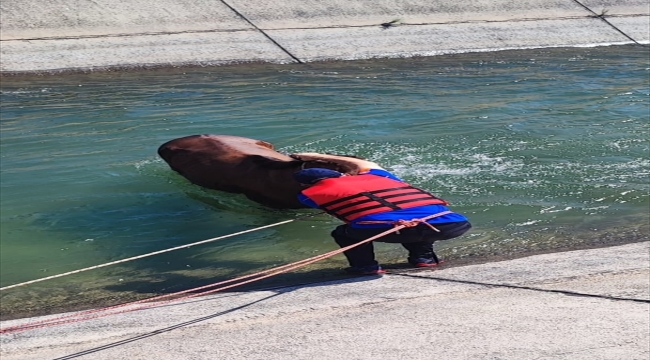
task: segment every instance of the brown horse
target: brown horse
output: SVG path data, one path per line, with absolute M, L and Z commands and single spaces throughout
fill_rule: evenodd
M 311 153 L 287 155 L 275 151 L 273 145 L 264 141 L 229 135 L 192 135 L 167 142 L 159 147 L 158 154 L 170 167 L 193 183 L 202 187 L 234 193 L 242 193 L 250 199 L 263 205 L 274 208 L 305 208 L 296 198 L 302 187 L 293 178 L 293 173 L 304 168 L 321 167 L 349 174 L 356 174 L 363 167 L 379 167 L 373 163 L 354 157 Z

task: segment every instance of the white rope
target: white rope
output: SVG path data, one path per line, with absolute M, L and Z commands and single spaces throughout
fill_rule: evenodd
M 43 278 L 33 280 L 0 288 L 0 291 L 21 286 L 69 275 L 116 264 L 147 257 L 163 253 L 198 245 L 222 239 L 234 236 L 259 230 L 292 222 L 299 219 L 291 219 L 280 222 L 231 234 L 213 238 L 193 243 L 175 247 L 150 253 L 124 259 L 116 261 L 85 268 L 64 273 Z

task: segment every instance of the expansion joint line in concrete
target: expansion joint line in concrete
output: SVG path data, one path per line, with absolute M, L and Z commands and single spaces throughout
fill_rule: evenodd
M 395 275 L 424 279 L 442 281 L 466 284 L 475 285 L 480 285 L 490 287 L 498 287 L 542 292 L 551 293 L 557 293 L 565 295 L 573 296 L 590 297 L 611 300 L 625 301 L 638 302 L 650 304 L 650 300 L 631 298 L 626 298 L 611 296 L 576 292 L 567 290 L 561 290 L 545 289 L 526 286 L 503 284 L 487 283 L 465 280 L 460 280 L 437 277 L 420 276 L 409 274 L 404 274 L 396 273 Z
M 580 1 L 576 0 L 572 0 L 582 7 L 593 14 L 595 18 L 596 17 L 600 19 L 617 31 L 638 45 L 645 46 L 645 45 L 638 42 L 633 38 L 614 25 L 610 22 L 606 20 L 604 11 L 600 14 L 597 13 L 587 6 L 583 4 Z
M 224 0 L 220 0 L 223 4 L 233 11 L 236 15 L 240 17 L 247 22 L 267 38 L 274 44 L 288 55 L 298 63 L 303 64 L 303 62 L 299 58 L 295 56 L 280 44 L 263 30 L 256 25 L 241 13 L 229 4 Z

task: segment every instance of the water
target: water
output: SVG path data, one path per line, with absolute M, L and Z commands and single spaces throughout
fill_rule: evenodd
M 279 222 L 308 214 L 311 210 L 269 210 L 241 196 L 198 188 L 170 170 L 156 155 L 157 146 L 173 138 L 202 133 L 227 134 L 267 140 L 284 153 L 309 151 L 359 155 L 373 160 L 415 185 L 427 189 L 450 201 L 454 210 L 466 214 L 475 226 L 467 236 L 437 244 L 438 251 L 450 264 L 649 239 L 649 66 L 647 47 L 621 46 L 617 47 L 529 50 L 406 59 L 294 65 L 256 65 L 79 74 L 6 77 L 2 79 L 1 149 L 0 286 L 5 286 Z M 328 233 L 339 222 L 325 215 L 111 267 L 2 291 L 3 318 L 119 302 L 210 283 L 303 259 L 337 248 Z M 346 261 L 340 255 L 267 283 L 275 285 L 336 278 Z M 404 264 L 405 250 L 390 244 L 377 244 L 378 259 L 390 267 Z

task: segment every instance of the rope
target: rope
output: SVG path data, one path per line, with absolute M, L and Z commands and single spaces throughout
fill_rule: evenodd
M 594 15 L 594 17 L 598 18 L 603 21 L 608 25 L 626 37 L 637 45 L 645 46 L 633 38 L 623 31 L 607 20 L 605 18 L 605 14 L 603 13 L 599 14 L 595 12 L 590 8 L 579 1 L 577 0 L 572 0 L 576 3 Z
M 300 64 L 305 63 L 299 59 L 299 58 L 295 56 L 284 47 L 280 44 L 274 39 L 265 31 L 260 28 L 240 12 L 224 0 L 220 0 L 221 2 L 238 16 L 248 23 L 274 44 L 288 55 L 295 61 Z
M 452 213 L 452 211 L 442 211 L 444 212 L 437 213 L 423 218 L 417 219 L 407 220 L 385 221 L 360 221 L 356 223 L 361 224 L 391 224 L 395 226 L 401 226 L 409 228 L 410 227 L 414 227 L 418 225 L 423 224 L 427 226 L 437 232 L 441 231 L 435 227 L 427 222 L 426 221 L 430 219 Z
M 310 258 L 289 264 L 228 280 L 204 286 L 173 293 L 99 309 L 94 309 L 46 320 L 0 329 L 0 334 L 10 333 L 76 322 L 134 311 L 163 305 L 169 303 L 192 298 L 228 289 L 260 280 L 305 266 L 338 254 L 386 235 L 399 230 L 406 226 L 398 226 L 382 233 L 352 245 Z M 191 295 L 145 305 L 139 307 L 111 312 L 107 311 L 179 295 L 233 282 L 238 281 L 248 279 L 248 280 L 214 289 L 197 293 Z
M 260 280 L 279 274 L 294 270 L 341 253 L 407 227 L 411 227 L 430 219 L 450 213 L 449 211 L 439 213 L 419 219 L 413 219 L 407 223 L 403 223 L 381 233 L 359 242 L 330 252 L 292 263 L 269 269 L 232 279 L 208 285 L 173 293 L 99 309 L 88 310 L 51 319 L 34 322 L 27 324 L 0 329 L 0 334 L 18 332 L 27 330 L 83 321 L 92 319 L 160 306 L 169 303 L 188 299 L 228 289 Z M 110 312 L 107 311 L 144 303 L 209 288 L 234 282 L 233 284 L 165 301 L 148 304 L 138 307 Z
M 251 232 L 284 224 L 310 217 L 322 214 L 322 212 L 316 214 L 305 216 L 276 223 L 256 228 L 238 232 L 193 243 L 179 246 L 146 254 L 136 256 L 103 264 L 93 266 L 46 277 L 12 285 L 7 286 L 0 288 L 0 291 L 52 279 L 61 277 L 86 271 L 126 262 L 143 258 L 168 252 L 215 241 Z

